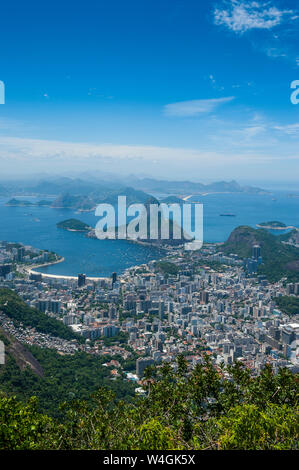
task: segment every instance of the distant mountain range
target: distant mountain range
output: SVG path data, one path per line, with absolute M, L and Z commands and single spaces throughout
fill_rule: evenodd
M 138 179 L 133 178 L 127 182 L 135 189 L 141 189 L 148 192 L 153 192 L 185 195 L 196 194 L 212 193 L 219 192 L 217 193 L 228 192 L 237 192 L 253 193 L 257 194 L 262 193 L 267 193 L 269 192 L 258 187 L 242 186 L 233 180 L 229 182 L 221 181 L 209 184 L 205 184 L 187 181 L 177 181 L 157 180 L 149 178 Z
M 95 209 L 97 205 L 101 203 L 116 206 L 118 202 L 118 196 L 126 196 L 128 205 L 136 203 L 147 203 L 151 198 L 153 202 L 159 202 L 148 193 L 128 187 L 126 188 L 119 188 L 116 192 L 114 189 L 110 191 L 106 191 L 102 193 L 98 192 L 93 192 L 88 195 L 72 195 L 67 193 L 60 196 L 52 202 L 51 207 L 60 208 L 69 208 L 81 211 L 90 211 Z
M 25 200 L 13 198 L 6 203 L 7 206 L 17 206 L 21 207 L 26 206 L 51 206 L 52 202 L 47 200 L 41 200 L 37 202 L 33 202 L 26 200 Z
M 127 199 L 127 204 L 140 203 L 147 203 L 151 197 L 154 203 L 159 201 L 152 194 L 164 194 L 168 196 L 158 202 L 172 203 L 184 203 L 183 197 L 190 202 L 194 202 L 193 196 L 212 193 L 245 193 L 262 194 L 267 192 L 263 189 L 247 186 L 241 186 L 235 181 L 226 182 L 222 181 L 205 185 L 201 183 L 195 183 L 188 181 L 177 181 L 157 180 L 149 178 L 139 179 L 135 177 L 124 178 L 124 182 L 116 181 L 94 181 L 61 177 L 48 180 L 28 182 L 10 182 L 5 186 L 4 184 L 0 185 L 0 195 L 4 196 L 15 195 L 33 195 L 45 197 L 46 195 L 50 197 L 57 196 L 55 200 L 34 202 L 13 198 L 6 204 L 14 206 L 47 205 L 56 208 L 68 208 L 80 211 L 92 211 L 100 203 L 108 203 L 116 206 L 119 195 L 126 195 Z
M 51 207 L 56 208 L 66 208 L 78 210 L 83 211 L 89 211 L 93 210 L 96 206 L 96 201 L 88 196 L 72 195 L 67 193 L 60 196 L 52 202 Z
M 132 176 L 121 179 L 117 179 L 109 181 L 105 180 L 88 180 L 77 178 L 69 178 L 65 177 L 53 178 L 37 181 L 0 182 L 0 195 L 46 195 L 57 196 L 63 194 L 70 194 L 74 196 L 88 196 L 94 199 L 102 199 L 127 187 L 150 194 L 155 193 L 179 196 L 184 196 L 209 193 L 215 193 L 231 192 L 236 193 L 240 192 L 260 194 L 269 192 L 258 187 L 244 186 L 239 185 L 236 181 L 221 181 L 209 184 L 205 184 L 187 181 L 179 181 L 157 180 L 153 178 L 139 178 Z

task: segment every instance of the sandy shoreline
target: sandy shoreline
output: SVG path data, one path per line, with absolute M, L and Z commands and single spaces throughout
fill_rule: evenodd
M 289 230 L 294 229 L 298 230 L 298 228 L 294 226 L 284 226 L 286 227 L 279 226 L 277 227 L 273 226 L 269 226 L 257 224 L 255 225 L 259 228 L 261 228 L 271 230 Z
M 37 271 L 35 271 L 35 269 L 44 267 L 57 264 L 62 262 L 65 261 L 65 258 L 61 258 L 61 259 L 51 262 L 44 264 L 25 267 L 25 269 L 29 275 L 32 274 L 37 274 L 37 275 L 41 274 L 42 278 L 62 279 L 71 280 L 76 280 L 79 278 L 76 276 L 61 275 L 55 274 L 50 274 L 44 273 Z M 109 280 L 107 279 L 111 279 L 107 277 L 88 277 L 87 275 L 86 279 L 92 281 Z

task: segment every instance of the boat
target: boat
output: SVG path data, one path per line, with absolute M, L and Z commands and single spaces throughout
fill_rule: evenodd
M 220 214 L 220 216 L 225 217 L 235 217 L 236 215 L 237 214 L 227 213 L 222 213 L 224 214 Z

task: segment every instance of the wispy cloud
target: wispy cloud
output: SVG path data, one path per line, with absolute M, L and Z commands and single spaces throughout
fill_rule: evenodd
M 274 47 L 265 47 L 264 50 L 265 53 L 270 57 L 274 58 L 287 57 L 288 55 L 285 50 L 286 49 Z
M 78 167 L 87 168 L 102 168 L 103 164 L 119 168 L 123 165 L 132 172 L 141 163 L 142 167 L 148 163 L 163 165 L 170 170 L 176 165 L 180 168 L 187 167 L 197 169 L 208 164 L 216 165 L 224 162 L 233 164 L 243 160 L 248 162 L 248 155 L 237 152 L 226 152 L 214 150 L 152 146 L 142 146 L 107 144 L 97 144 L 43 140 L 2 136 L 0 140 L 0 163 L 2 167 L 9 166 L 17 171 L 19 166 L 24 168 L 24 162 L 28 166 L 29 170 L 54 167 L 58 169 L 61 165 L 72 168 Z M 255 155 L 250 157 L 250 160 L 259 158 Z
M 205 174 L 214 174 L 215 168 L 219 168 L 225 162 L 228 168 L 235 168 L 235 164 L 246 165 L 246 161 L 257 158 L 256 156 L 241 155 L 239 151 L 226 153 L 216 150 L 151 146 L 142 146 L 80 143 L 20 138 L 14 137 L 0 137 L 0 156 L 1 178 L 5 176 L 24 176 L 41 173 L 61 173 L 95 171 L 116 171 L 120 174 L 127 174 L 139 172 L 146 174 L 153 175 L 158 173 L 160 177 L 184 177 L 188 178 L 205 168 Z
M 293 136 L 299 136 L 299 123 L 294 123 L 296 124 L 292 124 L 280 126 L 274 126 L 274 130 L 275 129 L 288 135 Z
M 222 25 L 235 32 L 241 34 L 253 29 L 260 29 L 269 30 L 281 24 L 286 20 L 294 21 L 298 18 L 294 10 L 282 10 L 275 6 L 270 2 L 247 1 L 237 0 L 227 0 L 223 2 L 221 7 L 214 8 L 214 20 L 216 25 Z
M 0 157 L 7 159 L 24 159 L 32 162 L 40 160 L 51 161 L 63 160 L 67 162 L 74 162 L 75 160 L 88 161 L 92 161 L 106 159 L 112 162 L 116 159 L 128 162 L 128 160 L 137 161 L 147 160 L 151 161 L 155 159 L 162 160 L 170 162 L 177 158 L 183 160 L 187 158 L 191 160 L 204 159 L 212 155 L 214 152 L 203 152 L 195 149 L 173 148 L 169 147 L 107 144 L 97 144 L 46 140 L 12 137 L 3 137 L 0 137 Z
M 246 127 L 243 129 L 244 135 L 246 138 L 247 139 L 253 138 L 262 133 L 265 132 L 266 128 L 265 126 L 261 125 L 257 126 L 252 126 Z
M 231 97 L 227 97 L 215 99 L 192 100 L 179 102 L 168 104 L 164 106 L 164 113 L 169 116 L 186 117 L 190 117 L 198 115 L 205 113 L 209 113 L 215 110 L 219 106 L 226 103 L 230 102 L 235 99 L 232 95 Z
M 109 171 L 116 168 L 119 175 L 142 172 L 143 174 L 154 175 L 158 173 L 160 177 L 187 178 L 216 177 L 220 167 L 223 177 L 243 175 L 255 177 L 257 173 L 274 174 L 280 175 L 281 171 L 286 168 L 285 161 L 292 162 L 294 175 L 299 171 L 299 156 L 295 139 L 299 132 L 299 124 L 284 124 L 269 122 L 256 115 L 250 120 L 246 118 L 230 121 L 211 115 L 202 121 L 198 129 L 198 141 L 193 148 L 138 145 L 125 145 L 102 143 L 71 142 L 0 136 L 0 157 L 1 179 L 5 176 L 32 176 L 32 174 L 47 173 L 65 174 L 92 171 Z
M 225 88 L 221 85 L 219 85 L 214 75 L 210 74 L 208 77 L 208 81 L 209 80 L 212 87 L 214 89 L 218 91 L 223 91 L 224 89 Z
M 113 95 L 107 94 L 100 91 L 96 88 L 94 87 L 92 87 L 88 89 L 88 96 L 105 99 L 106 100 L 111 100 L 115 97 Z

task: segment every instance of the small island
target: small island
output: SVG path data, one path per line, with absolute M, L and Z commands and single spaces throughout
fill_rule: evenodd
M 25 200 L 21 200 L 14 198 L 12 199 L 10 199 L 6 204 L 6 206 L 22 206 L 20 207 L 27 206 L 32 206 L 32 203 L 29 201 Z
M 262 222 L 258 224 L 255 225 L 259 228 L 260 228 L 272 230 L 285 230 L 291 229 L 295 228 L 292 226 L 288 226 L 285 224 L 281 222 L 277 221 L 270 221 L 268 222 Z
M 49 206 L 51 205 L 51 201 L 43 200 L 36 202 L 32 202 L 27 200 L 23 200 L 14 198 L 12 198 L 4 205 L 9 206 L 21 207 L 38 206 Z
M 64 221 L 57 223 L 57 228 L 63 229 L 68 231 L 85 232 L 89 232 L 92 228 L 87 224 L 77 219 L 73 219 L 68 219 Z

